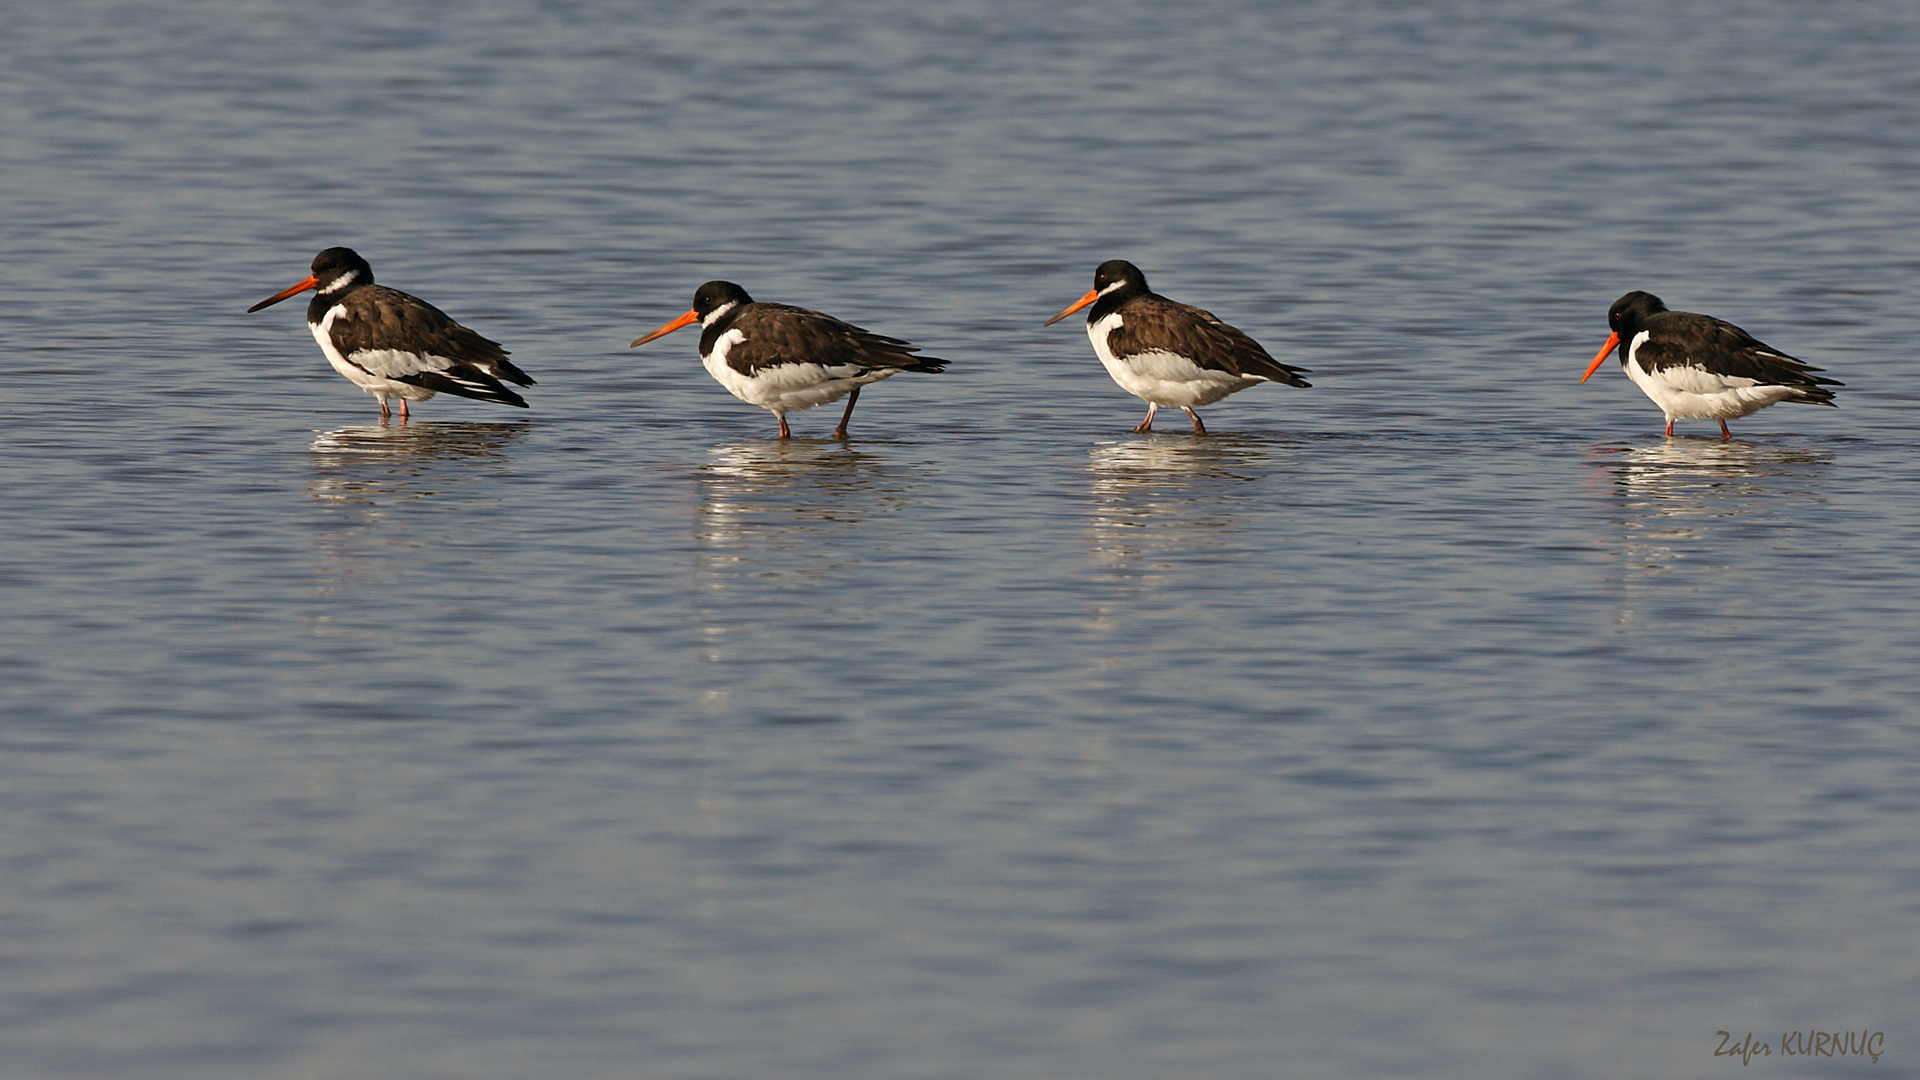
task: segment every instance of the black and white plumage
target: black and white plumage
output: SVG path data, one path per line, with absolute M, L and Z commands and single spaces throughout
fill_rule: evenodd
M 352 249 L 337 246 L 323 251 L 313 259 L 311 276 L 247 309 L 252 313 L 310 289 L 317 290 L 308 307 L 307 322 L 328 361 L 337 372 L 379 399 L 382 418 L 390 417 L 389 397 L 400 398 L 402 419 L 408 418 L 408 401 L 426 401 L 439 392 L 526 408 L 528 403 L 504 383 L 530 387 L 536 382 L 508 360 L 508 352 L 498 344 L 465 327 L 435 307 L 411 295 L 375 283 L 369 263 Z
M 716 279 L 698 287 L 691 310 L 631 343 L 634 348 L 696 322 L 703 326 L 698 351 L 706 370 L 736 398 L 775 413 L 781 439 L 792 437 L 785 415 L 848 397 L 848 403 L 833 438 L 847 439 L 847 424 L 862 387 L 901 372 L 941 373 L 947 361 L 917 354 L 919 349 L 905 341 L 876 334 L 820 312 L 788 305 L 755 302 L 740 285 Z
M 1262 382 L 1273 382 L 1303 388 L 1312 385 L 1300 377 L 1309 370 L 1279 363 L 1254 339 L 1203 309 L 1171 300 L 1151 291 L 1141 270 L 1126 260 L 1110 260 L 1097 267 L 1092 290 L 1044 323 L 1049 326 L 1089 305 L 1088 333 L 1095 352 L 1114 381 L 1123 389 L 1149 403 L 1149 413 L 1134 431 L 1147 434 L 1159 406 L 1178 406 L 1188 414 L 1197 435 L 1207 431 L 1195 409 Z
M 1608 311 L 1611 334 L 1580 379 L 1583 384 L 1610 354 L 1617 351 L 1626 374 L 1662 409 L 1666 419 L 1665 435 L 1671 438 L 1675 419 L 1705 418 L 1719 421 L 1724 440 L 1733 438 L 1726 422 L 1782 401 L 1835 406 L 1833 388 L 1844 384 L 1811 373 L 1823 371 L 1759 341 L 1739 327 L 1712 316 L 1669 310 L 1658 297 L 1638 289 L 1621 297 Z

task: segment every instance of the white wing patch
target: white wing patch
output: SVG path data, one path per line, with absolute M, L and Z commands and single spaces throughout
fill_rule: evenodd
M 431 354 L 423 355 L 405 351 L 376 349 L 362 349 L 349 354 L 347 358 L 373 375 L 389 378 L 398 378 L 426 371 L 446 372 L 455 365 L 455 360 Z

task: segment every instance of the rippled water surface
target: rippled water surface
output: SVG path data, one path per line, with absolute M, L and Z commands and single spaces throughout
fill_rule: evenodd
M 1903 3 L 1072 5 L 145 4 L 88 1 L 16 9 L 0 46 L 0 394 L 0 1073 L 8 1077 L 1599 1077 L 1920 1074 L 1920 475 L 1911 373 L 1920 249 L 1920 10 Z M 536 379 L 530 412 L 441 397 L 394 423 L 322 362 L 295 303 L 244 315 L 335 243 L 507 347 Z M 869 388 L 844 445 L 825 439 L 838 410 L 796 414 L 791 443 L 699 369 L 692 331 L 628 351 L 713 277 L 911 339 L 952 366 Z M 1204 410 L 1214 437 L 1130 434 L 1143 408 L 1105 378 L 1077 320 L 1040 327 L 1117 256 L 1314 372 L 1312 390 L 1262 386 Z M 1660 413 L 1611 365 L 1580 386 L 1612 299 L 1634 287 L 1732 320 L 1846 382 L 1837 410 L 1789 406 L 1660 438 Z M 1881 1059 L 1781 1057 L 1782 1031 L 1884 1032 Z M 1722 1029 L 1773 1044 L 1749 1066 L 1715 1053 Z

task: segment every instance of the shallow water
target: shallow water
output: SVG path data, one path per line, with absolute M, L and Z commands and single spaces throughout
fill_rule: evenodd
M 1449 5 L 770 7 L 138 5 L 113 1 L 16 12 L 5 44 L 0 364 L 0 709 L 0 1073 L 40 1077 L 815 1077 L 1722 1076 L 1719 1029 L 1773 1041 L 1769 1075 L 1914 1075 L 1920 1000 L 1916 512 L 1909 282 L 1920 263 L 1919 15 L 1900 4 Z M 528 412 L 441 397 L 394 424 L 323 364 L 294 304 L 244 315 L 335 243 L 507 347 L 537 380 Z M 916 341 L 952 367 L 870 387 L 845 445 L 826 440 L 836 409 L 795 415 L 792 443 L 700 371 L 691 330 L 629 352 L 712 276 Z M 1077 320 L 1041 328 L 1113 256 L 1253 334 L 1316 386 L 1255 388 L 1203 411 L 1214 437 L 1129 433 L 1145 409 L 1105 379 Z M 1580 386 L 1613 299 L 1633 287 L 1730 319 L 1846 382 L 1837 410 L 1788 406 L 1662 439 L 1659 412 L 1610 364 Z M 1884 1031 L 1881 1060 L 1780 1057 L 1782 1031 Z

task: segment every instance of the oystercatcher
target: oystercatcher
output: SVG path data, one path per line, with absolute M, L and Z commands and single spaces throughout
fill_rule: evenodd
M 1141 270 L 1126 260 L 1109 260 L 1096 269 L 1093 289 L 1043 324 L 1051 325 L 1089 305 L 1088 333 L 1097 356 L 1118 386 L 1150 404 L 1146 418 L 1135 428 L 1135 433 L 1149 433 L 1156 410 L 1162 405 L 1179 406 L 1189 415 L 1195 434 L 1208 433 L 1194 408 L 1216 402 L 1235 392 L 1268 381 L 1302 388 L 1312 385 L 1299 376 L 1309 371 L 1276 362 L 1257 341 L 1207 311 L 1152 293 Z
M 1610 335 L 1581 378 L 1583 384 L 1616 348 L 1626 374 L 1662 409 L 1666 419 L 1665 435 L 1671 438 L 1676 418 L 1718 419 L 1724 440 L 1733 438 L 1726 422 L 1782 401 L 1835 406 L 1833 388 L 1844 384 L 1810 373 L 1823 371 L 1762 343 L 1731 323 L 1707 315 L 1669 310 L 1657 296 L 1636 289 L 1620 298 L 1608 311 Z
M 706 370 L 735 397 L 773 412 L 779 423 L 779 438 L 792 437 L 785 414 L 849 397 L 833 439 L 848 439 L 847 424 L 862 387 L 904 371 L 940 374 L 948 361 L 935 357 L 915 355 L 919 350 L 904 340 L 879 335 L 822 313 L 789 305 L 755 302 L 740 285 L 716 279 L 697 288 L 692 309 L 631 343 L 634 348 L 698 321 L 703 327 L 698 350 Z
M 307 323 L 328 361 L 337 372 L 379 399 L 382 418 L 391 416 L 387 398 L 399 397 L 402 420 L 409 418 L 408 402 L 426 401 L 439 392 L 527 408 L 527 402 L 502 382 L 531 387 L 536 382 L 510 362 L 505 348 L 463 326 L 426 301 L 375 283 L 369 263 L 352 249 L 333 246 L 314 257 L 311 276 L 247 309 L 253 313 L 311 288 L 317 291 L 308 308 Z

